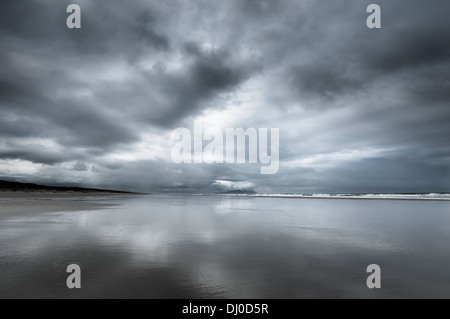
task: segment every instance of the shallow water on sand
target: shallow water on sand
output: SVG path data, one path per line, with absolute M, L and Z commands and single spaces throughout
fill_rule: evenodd
M 103 298 L 313 298 L 330 297 L 335 298 L 450 297 L 450 202 L 394 200 L 252 198 L 225 196 L 184 196 L 151 195 L 108 197 L 101 201 L 121 205 L 95 210 L 10 215 L 0 215 L 0 297 L 43 298 Z M 66 285 L 66 266 L 74 263 L 81 267 L 82 288 L 70 290 Z M 370 264 L 378 264 L 381 268 L 381 289 L 368 289 L 366 267 Z

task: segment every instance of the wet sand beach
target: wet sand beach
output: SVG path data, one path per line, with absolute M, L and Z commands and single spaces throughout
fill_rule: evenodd
M 257 198 L 232 196 L 118 195 L 80 194 L 1 194 L 0 202 L 0 298 L 450 298 L 450 213 L 448 201 L 372 200 Z M 66 287 L 67 265 L 77 263 L 82 270 L 82 288 L 70 290 Z M 370 263 L 381 266 L 381 289 L 368 289 L 366 268 Z
M 33 214 L 47 212 L 76 211 L 102 208 L 116 205 L 108 201 L 110 197 L 121 195 L 104 192 L 69 192 L 65 193 L 57 192 L 0 192 L 0 217 L 21 215 L 26 214 Z

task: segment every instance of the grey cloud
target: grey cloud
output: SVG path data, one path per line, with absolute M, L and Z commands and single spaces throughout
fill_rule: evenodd
M 154 20 L 154 16 L 149 10 L 145 10 L 137 16 L 137 34 L 139 35 L 151 45 L 157 49 L 164 50 L 168 50 L 170 47 L 170 42 L 167 36 L 163 35 L 164 34 L 159 34 L 152 29 L 155 25 Z
M 349 7 L 348 19 L 344 20 L 340 17 L 346 14 L 337 8 L 338 4 L 306 5 L 305 10 L 317 14 L 318 7 L 327 12 L 333 8 L 342 14 L 333 16 L 328 23 L 320 19 L 316 20 L 303 17 L 309 23 L 298 22 L 299 29 L 309 31 L 314 27 L 315 33 L 301 32 L 301 36 L 292 33 L 286 40 L 292 40 L 296 35 L 299 42 L 310 46 L 310 55 L 304 55 L 304 47 L 292 48 L 291 52 L 298 52 L 298 58 L 288 64 L 283 76 L 291 81 L 292 94 L 297 94 L 305 98 L 314 98 L 334 99 L 340 95 L 354 94 L 360 90 L 369 89 L 372 84 L 402 72 L 417 80 L 423 69 L 436 66 L 436 72 L 424 78 L 421 84 L 426 85 L 432 81 L 433 85 L 440 85 L 435 79 L 441 74 L 446 74 L 450 45 L 446 39 L 450 24 L 444 12 L 447 4 L 439 0 L 434 7 L 425 9 L 414 2 L 399 2 L 393 3 L 381 1 L 384 27 L 379 30 L 370 30 L 360 26 L 365 24 L 365 16 L 355 11 L 355 7 L 362 11 L 366 7 L 362 4 Z M 283 37 L 290 31 L 282 28 Z M 429 20 L 422 18 L 426 15 Z M 330 30 L 331 25 L 336 28 Z
M 73 169 L 73 170 L 78 171 L 86 171 L 88 170 L 88 166 L 86 165 L 87 164 L 81 161 L 78 161 L 74 164 Z
M 288 2 L 283 0 L 276 1 L 272 0 L 245 0 L 241 1 L 237 1 L 238 8 L 244 12 L 247 17 L 254 17 L 258 19 L 266 17 L 272 17 L 278 14 L 284 10 L 284 5 Z
M 36 136 L 42 136 L 42 132 L 46 130 L 42 127 L 46 123 L 32 118 L 23 117 L 19 119 L 15 118 L 15 119 L 0 118 L 0 136 L 11 138 L 12 137 L 19 138 L 23 137 Z M 3 114 L 5 117 L 7 115 Z
M 14 114 L 15 120 L 3 120 L 5 125 L 0 131 L 4 131 L 5 135 L 10 135 L 14 132 L 18 133 L 23 136 L 27 134 L 29 137 L 42 136 L 49 136 L 63 143 L 67 143 L 73 146 L 82 146 L 106 148 L 119 143 L 125 143 L 137 139 L 136 135 L 130 128 L 116 120 L 106 111 L 96 110 L 94 105 L 85 105 L 81 102 L 78 104 L 72 101 L 60 100 L 55 101 L 43 96 L 27 99 L 20 95 L 18 102 L 3 100 L 0 97 L 0 104 L 3 106 L 0 112 L 5 119 L 10 114 Z M 31 121 L 31 117 L 35 123 L 42 123 L 39 127 L 32 124 L 28 127 L 23 126 Z
M 74 1 L 41 1 L 37 4 L 32 2 L 21 2 L 6 0 L 2 4 L 2 10 L 0 14 L 0 25 L 3 32 L 1 37 L 16 37 L 25 39 L 35 46 L 29 49 L 34 49 L 43 45 L 55 45 L 67 53 L 73 52 L 81 54 L 103 54 L 109 52 L 117 54 L 123 54 L 130 58 L 136 56 L 136 52 L 143 53 L 148 49 L 167 50 L 170 46 L 169 40 L 162 31 L 154 29 L 158 26 L 155 20 L 156 15 L 152 13 L 152 4 L 139 1 L 135 1 L 126 5 L 117 0 L 99 1 L 81 4 L 82 10 L 82 28 L 77 30 L 71 30 L 65 27 L 67 18 L 66 7 Z
M 449 180 L 449 169 L 448 165 L 435 165 L 427 162 L 427 158 L 419 158 L 414 152 L 411 157 L 405 157 L 389 159 L 384 158 L 367 160 L 362 162 L 350 165 L 344 165 L 338 169 L 334 169 L 329 172 L 330 181 L 321 180 L 317 185 L 321 184 L 321 188 L 331 192 L 335 189 L 340 189 L 344 192 L 364 192 L 373 193 L 404 192 L 431 192 L 443 192 L 447 191 L 450 185 Z M 365 180 L 370 181 L 370 183 L 364 183 Z
M 449 170 L 448 137 L 450 133 L 449 40 L 448 1 L 437 0 L 430 4 L 419 1 L 378 1 L 382 8 L 382 30 L 369 30 L 365 25 L 367 0 L 314 2 L 256 0 L 207 2 L 175 1 L 106 1 L 82 2 L 82 29 L 70 30 L 65 27 L 66 6 L 73 1 L 49 1 L 29 2 L 4 0 L 0 12 L 0 160 L 3 168 L 11 160 L 19 159 L 43 165 L 31 176 L 19 171 L 15 176 L 50 183 L 77 183 L 130 190 L 181 192 L 220 191 L 214 184 L 215 180 L 245 181 L 254 185 L 254 190 L 263 192 L 448 190 Z M 223 114 L 225 123 L 239 127 L 280 127 L 280 160 L 284 162 L 347 150 L 386 149 L 391 150 L 376 157 L 334 163 L 329 168 L 280 166 L 279 174 L 271 176 L 259 176 L 259 165 L 175 165 L 164 157 L 171 153 L 166 139 L 171 129 L 181 125 L 191 128 L 193 119 L 207 114 L 211 109 Z M 149 150 L 135 149 L 151 135 L 156 144 L 146 143 Z M 152 151 L 158 159 L 140 158 L 145 151 Z M 222 126 L 221 117 L 216 125 Z
M 85 107 L 80 107 L 73 105 L 70 112 L 65 113 L 60 113 L 55 122 L 70 133 L 60 139 L 64 142 L 68 142 L 72 145 L 77 145 L 90 147 L 107 148 L 111 147 L 117 144 L 130 142 L 138 140 L 137 133 L 119 121 L 119 119 L 104 113 L 100 113 Z
M 195 43 L 189 43 L 183 47 L 192 60 L 181 74 L 167 74 L 163 81 L 166 87 L 175 93 L 168 105 L 165 105 L 166 109 L 157 116 L 151 119 L 158 125 L 165 124 L 169 125 L 187 116 L 191 116 L 206 108 L 213 108 L 216 106 L 206 103 L 214 100 L 214 97 L 219 94 L 228 92 L 236 88 L 247 79 L 256 71 L 258 67 L 255 62 L 243 61 L 234 61 L 231 53 L 225 50 L 215 50 L 211 52 L 203 52 Z
M 0 154 L 0 159 L 21 159 L 36 163 L 44 164 L 48 165 L 52 165 L 66 161 L 68 159 L 66 155 L 51 151 L 43 150 L 41 146 L 37 145 L 27 145 L 22 147 L 22 149 L 10 150 L 3 150 Z
M 318 97 L 332 100 L 336 98 L 336 96 L 344 94 L 350 94 L 362 87 L 362 83 L 359 79 L 346 76 L 347 72 L 345 69 L 339 69 L 333 60 L 328 64 L 304 65 L 291 67 L 288 72 L 288 77 L 293 90 L 295 90 L 300 98 Z
M 392 72 L 406 68 L 419 68 L 423 66 L 447 61 L 450 51 L 450 45 L 446 38 L 445 26 L 438 28 L 406 26 L 402 28 L 393 28 L 393 30 L 389 30 L 389 35 L 380 37 L 374 41 L 368 41 L 361 52 L 362 63 L 368 64 L 372 69 L 371 71 Z

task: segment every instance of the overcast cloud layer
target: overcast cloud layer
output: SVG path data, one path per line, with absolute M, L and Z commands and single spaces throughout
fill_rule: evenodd
M 2 0 L 0 6 L 0 176 L 7 179 L 57 185 L 80 185 L 140 191 L 193 192 L 252 190 L 259 192 L 427 192 L 450 191 L 450 25 L 448 0 L 424 0 L 370 1 L 356 0 L 310 1 L 306 0 L 142 1 L 97 0 L 93 1 Z M 191 128 L 197 118 L 209 127 L 280 128 L 280 169 L 276 175 L 259 175 L 259 164 L 174 164 L 171 160 L 171 131 L 178 127 Z M 372 31 L 366 27 L 366 5 L 376 2 L 382 7 L 382 29 Z M 66 8 L 69 3 L 78 3 L 82 10 L 82 29 L 68 29 Z

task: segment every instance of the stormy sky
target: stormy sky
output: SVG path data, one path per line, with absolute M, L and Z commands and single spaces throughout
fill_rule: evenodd
M 204 0 L 134 1 L 102 0 L 90 1 L 2 0 L 0 6 L 0 179 L 56 185 L 73 185 L 153 192 L 214 192 L 248 190 L 259 192 L 450 192 L 450 25 L 448 0 L 371 0 L 310 1 L 306 0 Z M 275 175 L 260 175 L 260 164 L 174 164 L 171 158 L 171 132 L 177 127 L 192 129 L 194 120 L 202 120 L 205 126 L 220 128 L 280 128 L 280 169 Z M 382 10 L 382 29 L 367 29 L 366 9 L 369 3 L 378 3 Z M 81 29 L 68 29 L 66 8 L 71 2 L 81 6 Z

